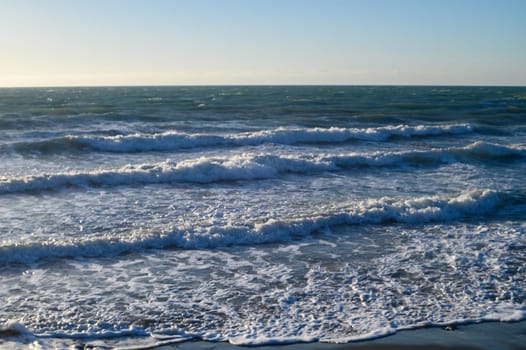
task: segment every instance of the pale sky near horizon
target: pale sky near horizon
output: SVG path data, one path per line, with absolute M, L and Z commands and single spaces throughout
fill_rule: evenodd
M 526 0 L 0 0 L 0 86 L 152 85 L 265 84 L 383 84 L 468 85 L 526 85 Z

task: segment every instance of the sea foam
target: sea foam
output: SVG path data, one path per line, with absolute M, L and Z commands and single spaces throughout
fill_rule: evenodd
M 315 143 L 339 143 L 354 140 L 384 141 L 394 137 L 408 137 L 468 133 L 472 131 L 472 126 L 465 124 L 438 126 L 423 125 L 413 126 L 404 125 L 370 128 L 341 128 L 337 127 L 323 128 L 279 128 L 246 133 L 217 135 L 209 134 L 191 134 L 175 131 L 153 134 L 138 134 L 101 137 L 80 137 L 72 138 L 77 142 L 82 143 L 96 150 L 114 152 L 166 151 L 179 149 L 227 145 L 240 146 L 258 145 L 265 143 L 272 143 L 289 145 Z
M 328 171 L 338 171 L 355 167 L 408 166 L 420 166 L 477 160 L 490 161 L 503 161 L 526 156 L 526 148 L 522 146 L 504 146 L 479 141 L 464 147 L 441 148 L 422 151 L 416 150 L 412 151 L 356 153 L 337 154 L 283 155 L 247 153 L 224 157 L 203 157 L 175 162 L 169 160 L 164 162 L 149 164 L 129 165 L 115 169 L 102 169 L 80 172 L 68 172 L 15 177 L 0 177 L 0 194 L 31 191 L 54 190 L 66 187 L 107 186 L 163 184 L 183 182 L 192 183 L 210 183 L 226 181 L 243 181 L 275 178 L 287 174 L 315 174 Z
M 73 135 L 30 141 L 17 142 L 3 146 L 3 148 L 13 149 L 19 153 L 32 153 L 37 152 L 48 153 L 70 151 L 80 151 L 84 149 L 106 152 L 125 153 L 160 151 L 173 151 L 198 148 L 255 146 L 269 143 L 286 145 L 309 144 L 335 144 L 353 141 L 387 141 L 394 138 L 405 138 L 429 136 L 456 135 L 471 133 L 474 128 L 468 124 L 452 124 L 450 125 L 418 125 L 414 126 L 404 125 L 364 128 L 344 128 L 340 127 L 318 128 L 294 128 L 286 127 L 249 132 L 217 134 L 205 133 L 190 133 L 173 130 L 160 133 L 136 133 L 112 136 L 78 135 Z
M 75 257 L 91 257 L 110 256 L 152 248 L 161 249 L 168 247 L 176 247 L 182 249 L 194 249 L 215 248 L 236 245 L 242 246 L 269 243 L 284 242 L 307 236 L 315 232 L 321 232 L 324 228 L 344 225 L 405 223 L 422 224 L 433 222 L 446 222 L 472 216 L 476 217 L 490 213 L 514 200 L 511 195 L 485 189 L 465 192 L 452 197 L 428 196 L 412 198 L 394 198 L 388 197 L 358 202 L 352 202 L 326 208 L 316 214 L 307 216 L 270 219 L 264 222 L 221 226 L 215 225 L 202 227 L 197 224 L 162 228 L 157 232 L 129 235 L 125 238 L 118 239 L 114 237 L 90 239 L 89 238 L 64 240 L 59 243 L 54 241 L 30 244 L 13 244 L 0 247 L 0 263 L 28 263 L 41 259 Z

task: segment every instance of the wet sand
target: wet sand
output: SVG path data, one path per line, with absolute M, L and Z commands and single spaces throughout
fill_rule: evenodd
M 369 350 L 377 349 L 382 350 L 446 350 L 450 349 L 475 350 L 526 350 L 526 321 L 508 323 L 492 322 L 451 327 L 434 327 L 412 330 L 400 331 L 393 335 L 382 338 L 364 341 L 360 341 L 343 344 L 311 343 L 263 346 L 254 347 L 258 350 Z M 198 341 L 186 342 L 158 347 L 154 349 L 161 350 L 232 350 L 249 349 L 249 347 L 234 346 L 228 343 L 218 343 Z

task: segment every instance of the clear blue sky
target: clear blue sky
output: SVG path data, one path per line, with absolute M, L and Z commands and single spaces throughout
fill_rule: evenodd
M 98 0 L 1 0 L 0 5 L 0 86 L 113 85 L 252 84 L 383 84 L 526 85 L 526 0 Z

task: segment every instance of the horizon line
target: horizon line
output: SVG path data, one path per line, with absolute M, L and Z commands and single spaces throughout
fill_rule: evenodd
M 130 88 L 135 87 L 139 88 L 143 87 L 310 87 L 394 87 L 499 87 L 522 88 L 526 87 L 526 84 L 521 85 L 513 84 L 394 84 L 388 83 L 372 84 L 326 84 L 316 83 L 296 84 L 292 83 L 264 84 L 231 84 L 228 83 L 224 84 L 106 84 L 97 84 L 91 85 L 87 84 L 71 85 L 24 85 L 0 86 L 0 89 L 26 89 L 51 88 Z

